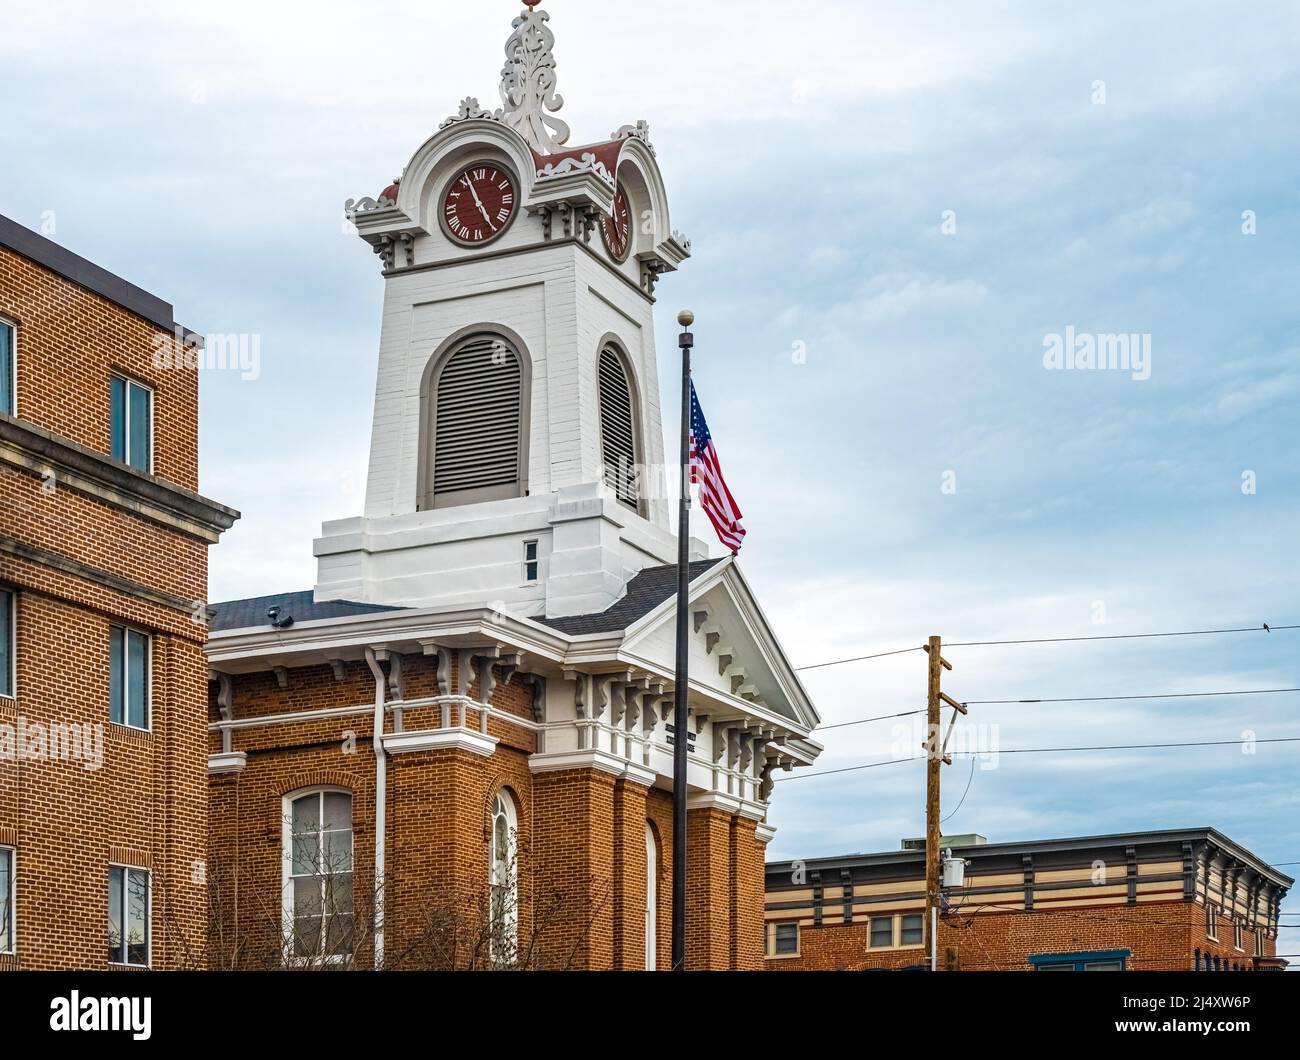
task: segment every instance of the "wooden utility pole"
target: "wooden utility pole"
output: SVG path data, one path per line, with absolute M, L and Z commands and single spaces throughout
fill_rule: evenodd
M 947 702 L 964 713 L 964 708 L 942 692 L 941 685 L 942 670 L 953 668 L 941 655 L 941 637 L 932 635 L 928 641 L 927 739 L 924 744 L 926 751 L 926 874 L 926 900 L 924 929 L 925 949 L 931 960 L 931 970 L 936 970 L 933 958 L 937 951 L 936 924 L 941 882 L 941 851 L 940 810 L 941 769 L 946 757 L 940 738 L 942 702 Z

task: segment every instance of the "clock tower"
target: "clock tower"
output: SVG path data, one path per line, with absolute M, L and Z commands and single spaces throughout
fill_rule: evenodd
M 496 607 L 533 618 L 556 618 L 602 612 L 622 597 L 629 581 L 644 568 L 673 563 L 653 316 L 656 281 L 690 256 L 690 242 L 672 229 L 665 187 L 645 121 L 624 125 L 602 141 L 574 147 L 562 118 L 549 16 L 531 7 L 514 19 L 499 89 L 500 107 L 487 109 L 471 96 L 417 149 L 399 177 L 377 197 L 347 201 L 347 216 L 381 261 L 385 290 L 365 511 L 360 516 L 327 523 L 314 547 L 319 564 L 315 598 L 407 607 Z

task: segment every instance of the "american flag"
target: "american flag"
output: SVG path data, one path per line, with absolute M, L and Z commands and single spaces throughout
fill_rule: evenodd
M 700 503 L 711 522 L 721 543 L 734 554 L 738 553 L 746 532 L 741 525 L 742 515 L 726 484 L 720 468 L 717 454 L 692 381 L 690 395 L 691 405 L 690 440 L 690 476 L 692 484 L 698 484 Z

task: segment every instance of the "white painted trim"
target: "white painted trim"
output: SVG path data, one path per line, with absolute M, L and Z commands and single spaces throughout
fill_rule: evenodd
M 18 626 L 19 594 L 16 589 L 6 584 L 0 584 L 0 595 L 7 595 L 9 599 L 9 630 L 0 631 L 0 637 L 8 636 L 10 670 L 9 679 L 9 692 L 5 693 L 0 692 L 0 700 L 16 702 L 18 698 Z
M 700 792 L 688 795 L 687 804 L 688 810 L 709 809 L 718 809 L 730 815 L 741 813 L 742 800 L 737 797 L 714 791 L 715 792 Z
M 142 964 L 132 964 L 128 962 L 108 960 L 107 964 L 111 967 L 152 968 L 154 933 L 152 920 L 153 904 L 152 870 L 139 865 L 131 865 L 115 862 L 108 862 L 109 878 L 105 883 L 111 883 L 111 869 L 118 868 L 124 871 L 123 881 L 122 908 L 124 921 L 121 927 L 125 929 L 129 913 L 127 909 L 128 896 L 126 892 L 129 887 L 129 872 L 144 872 L 147 880 L 146 903 L 146 962 Z
M 149 396 L 149 442 L 148 467 L 134 469 L 152 476 L 155 472 L 156 428 L 156 390 L 153 386 L 120 371 L 110 371 L 110 379 L 120 379 L 126 384 L 124 395 L 125 405 L 124 409 L 125 451 L 121 461 L 131 468 L 130 455 L 131 447 L 130 388 L 134 386 L 147 392 Z M 110 435 L 111 431 L 111 393 L 110 395 Z M 113 442 L 110 437 L 110 457 Z
M 490 757 L 495 751 L 499 739 L 465 729 L 452 728 L 387 734 L 383 738 L 384 751 L 395 755 L 435 750 L 466 750 L 484 757 Z
M 530 773 L 534 774 L 581 769 L 595 769 L 619 778 L 625 777 L 649 786 L 658 775 L 652 771 L 600 749 L 585 749 L 573 751 L 552 752 L 532 755 L 529 759 Z
M 11 388 L 10 392 L 12 399 L 11 411 L 7 414 L 18 419 L 19 413 L 18 375 L 19 347 L 19 327 L 16 321 L 0 314 L 0 328 L 9 328 L 11 336 L 11 377 L 8 382 Z
M 282 819 L 281 859 L 282 869 L 282 957 L 285 967 L 310 967 L 317 964 L 340 964 L 355 958 L 356 944 L 355 928 L 356 918 L 355 876 L 356 858 L 356 831 L 355 827 L 356 795 L 352 790 L 336 785 L 327 784 L 307 787 L 286 793 L 281 797 Z M 299 958 L 294 953 L 296 927 L 294 910 L 293 865 L 293 803 L 312 795 L 319 797 L 326 793 L 344 794 L 348 797 L 352 816 L 349 831 L 352 842 L 351 860 L 352 868 L 349 874 L 354 879 L 352 952 L 348 954 L 322 955 L 318 957 Z M 321 946 L 323 950 L 326 940 L 324 919 L 322 915 Z
M 778 831 L 776 827 L 766 823 L 758 824 L 756 831 L 756 836 L 759 841 L 765 844 L 774 839 Z
M 221 775 L 242 773 L 245 769 L 247 764 L 247 755 L 244 751 L 237 752 L 225 752 L 208 756 L 208 775 Z

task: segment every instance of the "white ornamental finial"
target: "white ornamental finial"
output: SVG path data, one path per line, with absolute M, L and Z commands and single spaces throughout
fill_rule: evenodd
M 563 97 L 556 92 L 556 65 L 553 53 L 554 35 L 546 25 L 549 14 L 532 9 L 539 0 L 532 0 L 528 9 L 513 21 L 513 32 L 506 45 L 507 62 L 502 72 L 500 91 L 503 107 L 496 116 L 517 131 L 540 153 L 548 154 L 563 147 L 568 141 L 570 133 L 568 124 L 553 115 L 563 106 Z

